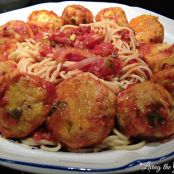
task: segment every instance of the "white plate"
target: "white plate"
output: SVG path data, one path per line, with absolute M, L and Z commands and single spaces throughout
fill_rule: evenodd
M 9 167 L 25 171 L 33 172 L 38 173 L 52 174 L 73 173 L 88 173 L 86 172 L 95 173 L 123 173 L 142 169 L 147 162 L 154 164 L 160 163 L 170 159 L 174 159 L 174 140 L 169 141 L 164 143 L 156 144 L 148 144 L 142 148 L 138 150 L 134 151 L 110 151 L 94 153 L 81 153 L 59 152 L 47 152 L 37 149 L 33 150 L 19 144 L 15 144 L 4 139 L 0 137 L 0 164 Z M 86 7 L 92 11 L 94 15 L 102 8 L 118 6 L 124 9 L 129 20 L 132 18 L 141 14 L 150 14 L 158 16 L 165 29 L 165 41 L 170 43 L 174 43 L 174 32 L 173 28 L 174 24 L 174 21 L 170 19 L 147 10 L 141 8 L 128 6 L 114 3 L 109 3 L 83 2 L 67 1 L 69 2 L 49 3 L 41 4 L 1 14 L 0 15 L 0 26 L 10 20 L 15 19 L 22 20 L 26 21 L 28 15 L 34 10 L 43 9 L 52 10 L 60 15 L 64 7 L 70 4 L 80 4 Z

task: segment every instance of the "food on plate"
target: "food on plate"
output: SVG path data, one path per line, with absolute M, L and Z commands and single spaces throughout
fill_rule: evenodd
M 33 32 L 29 25 L 23 21 L 17 20 L 13 20 L 8 22 L 7 23 L 0 27 L 0 37 L 12 39 L 14 39 L 19 42 L 23 42 L 26 39 L 33 38 L 34 36 Z
M 168 90 L 168 91 L 174 98 L 174 69 L 173 67 L 169 67 L 169 68 L 164 69 L 158 72 L 153 74 L 151 77 L 151 81 L 155 82 L 153 83 L 157 83 L 159 84 Z
M 8 38 L 2 37 L 0 37 L 0 61 L 6 60 L 8 59 L 8 55 L 13 52 L 17 49 L 16 41 L 17 40 Z
M 172 81 L 174 53 L 174 44 L 163 43 L 164 31 L 163 27 L 156 17 L 149 15 L 143 15 L 133 19 L 129 26 L 125 11 L 119 7 L 112 7 L 99 10 L 94 20 L 94 14 L 84 6 L 73 4 L 65 7 L 60 15 L 59 11 L 54 12 L 43 9 L 39 9 L 31 12 L 25 22 L 17 20 L 9 21 L 0 27 L 0 132 L 4 138 L 14 138 L 19 143 L 23 143 L 31 147 L 37 147 L 47 151 L 96 152 L 106 150 L 135 150 L 141 148 L 149 141 L 147 138 L 168 138 L 174 134 L 173 117 L 173 104 L 174 100 L 173 96 Z M 141 139 L 135 141 L 134 137 L 141 137 Z
M 157 72 L 161 70 L 170 66 L 174 65 L 174 46 L 173 44 L 163 43 L 158 43 L 154 44 L 150 43 L 148 44 L 143 44 L 139 47 L 140 57 L 149 65 L 153 72 Z
M 155 67 L 154 72 L 157 72 L 163 69 L 165 69 L 173 66 L 174 65 L 173 60 L 174 62 L 174 56 L 172 55 L 171 57 L 167 57 L 167 58 L 160 61 L 158 61 L 157 65 Z
M 134 18 L 130 21 L 129 25 L 135 32 L 135 36 L 138 42 L 143 43 L 162 43 L 164 38 L 164 28 L 162 24 L 160 22 L 156 16 L 148 15 L 141 15 L 139 16 Z
M 112 21 L 104 20 L 105 21 L 77 26 L 71 25 L 65 25 L 61 28 L 48 36 L 47 40 L 49 41 L 46 46 L 43 42 L 39 42 L 35 40 L 27 40 L 24 42 L 18 44 L 18 48 L 12 53 L 9 56 L 10 59 L 15 60 L 18 64 L 20 71 L 36 75 L 56 84 L 65 79 L 82 72 L 90 72 L 100 79 L 116 93 L 120 90 L 125 89 L 128 85 L 136 83 L 140 81 L 148 80 L 151 75 L 151 71 L 147 64 L 140 58 L 133 32 L 129 27 L 120 27 Z M 110 30 L 105 30 L 106 27 Z
M 136 136 L 147 138 L 161 138 L 169 136 L 174 133 L 174 125 L 173 127 L 174 121 L 174 101 L 172 97 L 168 91 L 160 85 L 150 82 L 145 82 L 129 87 L 124 91 L 119 94 L 117 98 L 117 116 L 119 124 L 121 128 L 126 134 L 127 136 L 132 137 L 138 137 Z
M 0 80 L 1 88 L 4 89 L 2 88 L 4 84 L 4 86 L 6 86 L 6 82 L 7 83 L 18 74 L 19 74 L 19 70 L 18 70 L 16 62 L 9 60 L 5 60 L 7 61 L 0 61 Z
M 116 95 L 112 91 L 99 81 L 91 77 L 89 73 L 84 73 L 70 79 L 65 80 L 57 86 L 56 107 L 55 111 L 48 119 L 47 124 L 48 128 L 53 134 L 57 141 L 62 143 L 71 148 L 76 148 L 74 149 L 95 145 L 101 143 L 104 138 L 108 136 L 112 129 L 114 125 L 114 121 L 116 112 Z
M 110 8 L 105 8 L 99 11 L 95 17 L 96 22 L 97 21 L 101 21 L 105 19 L 113 20 L 114 22 L 120 26 L 128 26 L 128 21 L 125 13 L 123 9 L 119 7 L 108 7 Z
M 88 9 L 80 5 L 75 5 L 75 4 L 73 5 L 68 5 L 68 6 L 64 8 L 61 18 L 62 18 L 64 26 L 66 24 L 78 25 L 81 24 L 85 24 L 92 23 L 93 21 L 93 16 L 92 12 Z
M 62 21 L 60 17 L 55 13 L 53 11 L 41 10 L 36 10 L 32 12 L 28 17 L 28 23 L 32 29 L 35 34 L 41 32 L 55 31 L 55 30 L 59 29 L 62 25 Z
M 52 101 L 54 99 L 55 89 L 54 85 L 41 79 L 38 77 L 26 74 L 18 74 L 11 79 L 7 79 L 4 83 L 0 85 L 1 90 L 0 103 L 0 131 L 4 137 L 9 138 L 21 138 L 25 137 L 31 133 L 46 120 L 46 117 L 49 112 L 51 107 Z M 6 73 L 11 73 L 10 71 Z

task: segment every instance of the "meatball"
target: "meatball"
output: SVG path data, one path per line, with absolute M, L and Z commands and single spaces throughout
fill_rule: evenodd
M 13 61 L 11 60 L 7 60 L 5 61 L 0 61 L 0 90 L 3 86 L 7 86 L 8 82 L 17 75 L 19 74 L 19 72 L 17 68 L 17 64 Z
M 33 32 L 29 25 L 22 21 L 18 20 L 12 20 L 14 21 L 9 21 L 9 22 L 2 26 L 1 25 L 0 34 L 1 36 L 6 38 L 15 39 L 17 41 L 22 42 L 26 39 L 31 38 L 35 37 L 34 36 Z
M 129 24 L 129 25 L 135 32 L 135 36 L 138 42 L 143 43 L 158 43 L 163 42 L 164 36 L 164 29 L 163 25 L 159 22 L 158 17 L 150 15 L 142 15 L 132 19 Z
M 31 133 L 46 120 L 46 117 L 50 110 L 52 102 L 55 96 L 55 86 L 50 83 L 43 80 L 38 77 L 31 75 L 19 74 L 10 80 L 3 82 L 6 84 L 6 88 L 1 89 L 3 85 L 0 85 L 1 92 L 0 95 L 0 131 L 4 137 L 9 138 L 21 138 L 25 137 Z
M 96 21 L 101 21 L 105 19 L 109 19 L 114 21 L 115 22 L 120 26 L 128 26 L 128 21 L 125 13 L 123 9 L 119 7 L 109 7 L 111 8 L 106 8 L 99 11 L 97 15 L 95 17 Z
M 98 81 L 92 77 L 89 73 L 84 73 L 72 78 L 64 81 L 57 86 L 57 90 L 56 109 L 54 113 L 49 117 L 47 121 L 47 125 L 48 129 L 52 132 L 57 141 L 62 143 L 68 147 L 73 149 L 77 149 L 89 146 L 92 146 L 101 143 L 104 138 L 109 134 L 114 125 L 116 97 L 112 91 L 103 84 Z
M 15 39 L 11 39 L 2 37 L 0 39 L 0 61 L 7 60 L 10 53 L 11 53 L 17 49 L 16 41 Z
M 62 14 L 62 18 L 64 25 L 67 24 L 77 25 L 81 24 L 85 24 L 92 23 L 93 21 L 93 15 L 91 11 L 84 7 L 80 5 L 69 5 L 65 8 L 64 9 Z
M 157 72 L 169 66 L 173 66 L 174 64 L 174 45 L 166 43 L 158 43 L 154 44 L 151 43 L 147 44 L 143 44 L 139 47 L 140 57 L 149 65 L 153 72 Z
M 155 83 L 157 83 L 161 85 L 168 90 L 170 94 L 174 97 L 174 69 L 173 67 L 169 67 L 171 68 L 164 69 L 158 72 L 153 74 L 151 78 L 151 82 L 152 81 Z
M 54 31 L 58 29 L 62 26 L 62 21 L 60 17 L 55 13 L 53 11 L 41 10 L 36 11 L 38 10 L 34 11 L 28 16 L 28 23 L 33 30 L 34 33 L 36 34 L 41 32 L 45 32 Z
M 129 87 L 124 91 L 119 94 L 117 100 L 117 114 L 118 122 L 123 131 L 130 137 L 134 137 L 153 138 L 163 138 L 174 134 L 174 103 L 171 96 L 167 90 L 161 86 L 157 84 L 150 82 L 145 82 Z

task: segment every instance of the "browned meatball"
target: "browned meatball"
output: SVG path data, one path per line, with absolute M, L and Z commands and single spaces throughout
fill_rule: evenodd
M 77 25 L 81 24 L 85 24 L 92 23 L 93 21 L 93 15 L 91 11 L 84 7 L 80 5 L 69 5 L 63 10 L 62 17 L 62 18 L 64 25 L 67 24 Z
M 0 61 L 5 60 L 7 60 L 9 56 L 9 54 L 16 50 L 17 48 L 16 41 L 17 40 L 8 38 L 0 37 Z
M 46 117 L 50 110 L 52 102 L 55 96 L 55 88 L 52 84 L 41 79 L 35 76 L 22 74 L 17 74 L 14 78 L 6 80 L 3 84 L 0 85 L 0 131 L 4 137 L 9 138 L 21 138 L 25 137 L 31 133 L 46 120 Z M 6 85 L 4 88 L 4 84 Z
M 119 94 L 117 100 L 117 109 L 118 121 L 121 127 L 126 134 L 130 137 L 137 137 L 135 136 L 145 137 L 162 138 L 174 134 L 174 103 L 171 96 L 167 90 L 161 86 L 157 84 L 150 82 L 143 82 L 143 83 L 132 86 L 128 88 L 124 91 Z
M 46 31 L 44 32 L 54 31 L 58 29 L 62 26 L 62 21 L 60 17 L 55 13 L 53 11 L 41 10 L 35 10 L 37 11 L 33 11 L 28 17 L 28 23 L 34 32 L 35 34 Z
M 174 45 L 166 43 L 158 43 L 154 44 L 150 43 L 148 44 L 144 44 L 139 48 L 140 56 L 145 62 L 149 65 L 153 72 L 157 72 L 161 70 L 167 68 L 165 67 L 173 66 L 174 64 Z
M 0 88 L 2 88 L 2 86 L 7 86 L 5 85 L 10 84 L 8 82 L 17 75 L 19 74 L 19 70 L 17 69 L 17 65 L 14 61 L 10 60 L 5 60 L 7 61 L 0 61 L 0 86 L 1 86 Z
M 113 20 L 116 23 L 120 26 L 128 26 L 128 21 L 125 13 L 123 9 L 119 7 L 112 7 L 108 8 L 105 8 L 99 11 L 97 15 L 95 17 L 96 21 L 101 21 L 105 19 Z
M 65 144 L 68 148 L 76 149 L 94 145 L 101 143 L 104 138 L 109 134 L 114 125 L 115 107 L 116 101 L 116 97 L 112 91 L 104 85 L 97 80 L 91 77 L 89 73 L 84 73 L 70 79 L 66 80 L 57 86 L 57 101 L 56 106 L 57 108 L 54 114 L 48 118 L 47 125 L 48 129 L 53 133 L 58 142 Z
M 164 28 L 162 24 L 161 24 L 156 16 L 148 15 L 142 15 L 135 18 L 130 21 L 129 25 L 135 32 L 135 34 L 137 41 L 145 43 L 158 43 L 163 42 L 164 36 Z
M 157 83 L 161 85 L 168 90 L 170 94 L 174 97 L 174 68 L 172 67 L 170 68 L 168 68 L 158 72 L 152 75 L 151 80 L 152 81 L 155 83 Z
M 17 41 L 21 42 L 25 40 L 26 39 L 35 37 L 34 36 L 34 34 L 32 30 L 28 24 L 22 21 L 18 20 L 12 20 L 14 21 L 9 21 L 9 22 L 2 26 L 1 25 L 0 34 L 1 36 L 6 38 L 15 39 Z

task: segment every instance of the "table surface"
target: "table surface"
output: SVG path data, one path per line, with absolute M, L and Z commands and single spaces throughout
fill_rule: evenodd
M 103 1 L 98 0 L 98 2 L 114 2 L 128 5 L 133 6 L 141 7 L 155 12 L 170 18 L 173 19 L 174 19 L 174 13 L 172 8 L 173 4 L 172 0 L 159 1 L 155 1 L 137 0 L 107 0 Z M 161 167 L 161 169 L 158 173 L 158 174 L 162 174 L 167 171 L 164 169 L 166 165 L 169 166 L 171 166 L 171 170 L 167 170 L 168 172 L 166 173 L 173 173 L 174 171 L 174 160 L 172 160 L 167 162 L 166 162 L 159 165 L 156 165 Z M 19 171 L 4 167 L 0 166 L 0 169 L 1 173 L 14 174 L 30 174 L 30 173 Z M 28 6 L 39 3 L 50 2 L 61 2 L 58 0 L 31 0 L 27 6 Z M 152 173 L 156 173 L 158 172 L 152 169 L 150 170 L 140 171 L 134 172 L 131 174 L 135 174 L 148 173 L 146 174 Z M 91 1 L 93 0 L 89 0 L 87 1 Z M 96 1 L 97 3 L 97 0 Z

